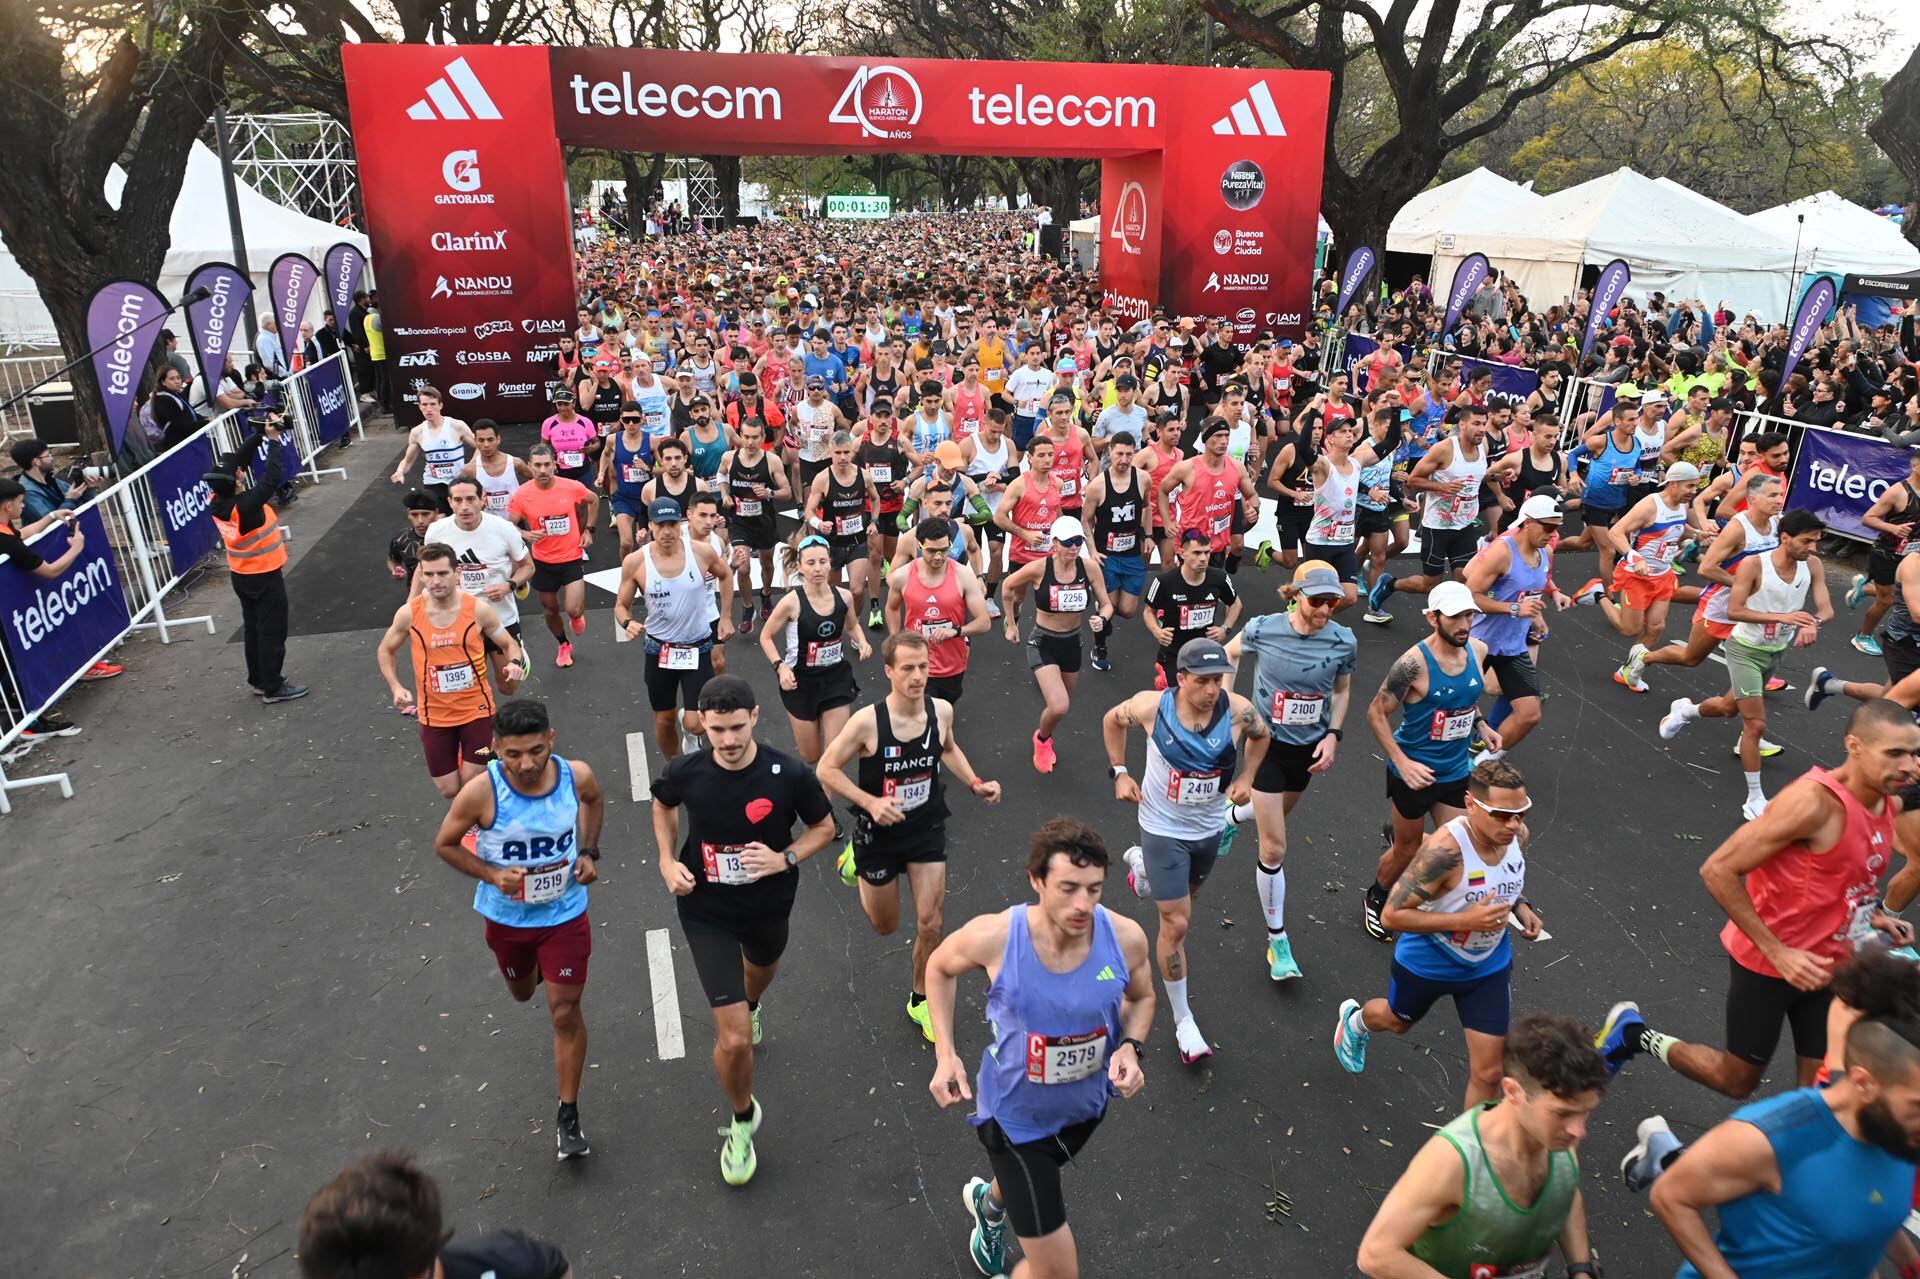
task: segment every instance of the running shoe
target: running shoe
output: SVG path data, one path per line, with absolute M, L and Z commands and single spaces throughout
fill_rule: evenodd
M 1356 1029 L 1354 1015 L 1359 1013 L 1361 1006 L 1357 1001 L 1350 998 L 1342 1002 L 1333 1041 L 1335 1055 L 1340 1065 L 1349 1073 L 1358 1074 L 1364 1072 L 1367 1046 L 1371 1034 L 1363 1028 Z
M 519 681 L 523 683 L 531 678 L 532 670 L 531 658 L 523 646 L 520 657 L 516 660 L 519 673 Z
M 1682 1147 L 1663 1116 L 1655 1115 L 1639 1122 L 1636 1130 L 1638 1142 L 1622 1159 L 1620 1169 L 1623 1182 L 1630 1192 L 1638 1193 L 1648 1188 L 1658 1177 L 1672 1157 Z
M 1637 642 L 1630 647 L 1625 664 L 1622 669 L 1627 677 L 1625 682 L 1631 687 L 1636 687 L 1636 691 L 1644 691 L 1646 687 L 1642 678 L 1649 650 L 1646 645 Z
M 1036 731 L 1032 738 L 1033 746 L 1032 760 L 1034 768 L 1042 774 L 1051 774 L 1057 761 L 1057 754 L 1052 739 L 1042 739 Z
M 584 635 L 586 627 L 586 620 L 583 612 L 580 616 L 569 616 L 569 627 L 574 635 Z
M 911 1021 L 918 1025 L 925 1040 L 930 1043 L 936 1042 L 931 1020 L 928 1002 L 923 998 L 916 1004 L 910 997 L 906 1007 L 907 1015 Z
M 1636 1003 L 1622 1000 L 1611 1007 L 1593 1041 L 1602 1054 L 1609 1075 L 1616 1075 L 1625 1063 L 1642 1052 L 1640 1036 L 1647 1026 Z
M 1228 855 L 1240 828 L 1232 819 L 1233 807 L 1232 801 L 1225 801 L 1226 819 L 1217 846 L 1216 857 L 1224 857 Z
M 1590 606 L 1596 604 L 1605 594 L 1605 584 L 1600 578 L 1596 577 L 1589 580 L 1578 589 L 1574 596 L 1578 604 Z
M 262 694 L 263 704 L 274 704 L 294 700 L 307 696 L 311 690 L 307 687 L 284 682 L 278 688 Z
M 49 710 L 40 714 L 31 725 L 23 729 L 20 734 L 21 740 L 32 742 L 76 735 L 82 731 L 82 727 L 56 710 Z
M 99 661 L 90 666 L 81 678 L 83 682 L 95 682 L 116 677 L 124 673 L 124 666 L 105 661 Z
M 514 594 L 517 601 L 526 601 L 530 596 L 531 591 L 529 582 L 522 582 L 514 584 Z
M 1189 1016 L 1178 1021 L 1175 1027 L 1176 1045 L 1182 1062 L 1189 1065 L 1211 1055 L 1214 1050 L 1200 1031 L 1195 1020 Z
M 1393 933 L 1382 924 L 1380 913 L 1386 902 L 1386 891 L 1376 884 L 1370 884 L 1363 894 L 1363 929 L 1377 941 L 1388 942 L 1393 940 Z
M 1143 849 L 1138 844 L 1128 848 L 1123 855 L 1123 859 L 1129 868 L 1125 879 L 1129 888 L 1138 899 L 1147 899 L 1150 894 L 1150 886 L 1144 864 Z
M 573 666 L 572 645 L 570 641 L 560 641 L 557 647 L 554 666 L 564 668 Z
M 1112 666 L 1108 654 L 1104 648 L 1095 648 L 1090 655 L 1090 667 L 1097 672 L 1111 672 Z
M 1658 734 L 1664 739 L 1670 740 L 1677 736 L 1693 717 L 1688 713 L 1694 709 L 1694 704 L 1690 699 L 1682 697 L 1674 700 L 1670 705 L 1669 713 L 1660 720 Z
M 1920 963 L 1920 952 L 1917 952 L 1913 946 L 1909 945 L 1887 950 L 1889 955 L 1911 963 Z
M 1643 694 L 1649 692 L 1649 686 L 1642 681 L 1636 680 L 1630 672 L 1628 666 L 1624 664 L 1612 674 L 1613 681 L 1626 687 L 1631 691 Z
M 476 823 L 463 835 L 460 842 L 461 846 L 465 851 L 477 855 L 477 843 L 478 827 Z
M 755 1006 L 750 1009 L 751 1037 L 751 1044 L 756 1047 L 760 1045 L 763 1039 L 763 1028 L 760 1008 Z
M 1166 691 L 1167 687 L 1165 672 L 1156 661 L 1155 668 L 1154 681 L 1155 691 L 1162 692 Z
M 1758 797 L 1749 797 L 1742 805 L 1743 816 L 1750 821 L 1758 820 L 1764 813 L 1769 800 L 1763 795 Z
M 1865 573 L 1853 575 L 1849 589 L 1844 597 L 1848 609 L 1858 609 L 1867 590 L 1868 579 Z
M 1386 614 L 1385 605 L 1387 598 L 1394 590 L 1395 574 L 1383 572 L 1368 590 L 1366 600 L 1368 611 L 1367 620 L 1371 621 L 1377 615 Z
M 406 705 L 399 708 L 399 713 L 407 717 L 417 717 L 419 712 L 418 704 L 410 702 Z
M 1758 742 L 1758 753 L 1763 758 L 1771 758 L 1782 753 L 1785 748 L 1763 737 Z M 1738 738 L 1729 754 L 1737 758 L 1740 754 Z
M 1267 950 L 1270 978 L 1276 982 L 1298 979 L 1303 975 L 1292 953 L 1289 939 L 1284 936 L 1269 939 Z
M 752 1101 L 752 1111 L 750 1120 L 733 1119 L 718 1132 L 725 1138 L 720 1155 L 722 1176 L 728 1185 L 738 1187 L 750 1181 L 757 1168 L 757 1157 L 752 1140 L 761 1123 L 763 1111 L 755 1097 Z
M 1826 690 L 1825 684 L 1832 678 L 1829 669 L 1824 666 L 1816 666 L 1811 674 L 1808 686 L 1803 695 L 1803 702 L 1809 712 L 1816 710 L 1830 695 Z
M 1687 538 L 1682 543 L 1674 558 L 1674 563 L 1683 571 L 1699 560 L 1705 548 L 1698 538 Z
M 1849 640 L 1852 647 L 1861 653 L 1877 657 L 1882 656 L 1882 648 L 1876 637 L 1872 635 L 1861 635 L 1857 634 Z
M 1257 549 L 1253 558 L 1254 567 L 1262 571 L 1268 570 L 1273 562 L 1274 552 L 1273 544 L 1269 541 L 1263 541 Z
M 1005 1233 L 1006 1223 L 1004 1213 L 997 1219 L 988 1218 L 985 1205 L 991 1184 L 975 1176 L 963 1188 L 963 1202 L 973 1221 L 969 1242 L 970 1254 L 979 1271 L 991 1279 L 1003 1275 L 1005 1267 Z
M 883 605 L 876 601 L 870 605 L 866 624 L 869 629 L 880 629 L 884 624 Z
M 986 602 L 988 616 L 992 619 L 998 619 L 1002 617 L 1002 611 L 997 599 L 994 595 L 989 595 Z
M 848 840 L 835 863 L 841 882 L 848 887 L 855 887 L 858 881 L 858 871 L 852 841 Z
M 1381 625 L 1393 622 L 1393 615 L 1389 612 L 1382 610 L 1369 609 L 1361 614 L 1365 622 Z
M 584 1156 L 590 1153 L 590 1147 L 581 1127 L 577 1104 L 561 1102 L 559 1106 L 556 1121 L 557 1158 L 562 1161 Z
M 1782 691 L 1788 687 L 1788 682 L 1782 677 L 1774 676 L 1768 678 L 1764 686 L 1764 691 L 1769 693 Z
M 745 609 L 738 630 L 743 637 L 751 634 L 757 624 L 758 616 L 756 608 L 749 604 Z

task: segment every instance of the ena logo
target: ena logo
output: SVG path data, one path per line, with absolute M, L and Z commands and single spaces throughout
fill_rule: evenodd
M 923 100 L 920 88 L 912 75 L 898 66 L 887 64 L 870 67 L 864 64 L 858 68 L 828 116 L 830 123 L 858 125 L 868 137 L 899 140 L 912 138 L 911 128 L 921 117 Z
M 1140 181 L 1130 181 L 1123 186 L 1108 233 L 1117 240 L 1122 251 L 1130 255 L 1141 255 L 1147 234 L 1148 212 L 1146 193 Z

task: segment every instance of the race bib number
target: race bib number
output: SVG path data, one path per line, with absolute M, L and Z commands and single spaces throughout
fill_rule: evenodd
M 1273 696 L 1270 718 L 1277 726 L 1314 726 L 1321 723 L 1326 699 L 1325 694 L 1276 691 Z
M 1063 497 L 1071 497 L 1077 494 L 1079 490 L 1079 475 L 1065 475 L 1060 478 L 1060 492 Z
M 458 461 L 440 462 L 430 461 L 425 463 L 423 477 L 425 482 L 431 484 L 449 484 L 459 473 L 462 464 Z
M 1620 467 L 1616 467 L 1611 470 L 1607 483 L 1615 487 L 1624 487 L 1633 485 L 1637 481 L 1639 473 L 1636 469 Z
M 489 569 L 484 566 L 470 566 L 462 565 L 459 570 L 458 586 L 462 592 L 471 595 L 476 595 L 483 592 L 488 583 Z
M 1350 521 L 1332 523 L 1327 526 L 1328 544 L 1337 546 L 1349 544 L 1354 540 L 1355 532 L 1355 523 Z
M 1549 1258 L 1543 1257 L 1537 1260 L 1505 1268 L 1485 1263 L 1472 1264 L 1468 1279 L 1543 1279 L 1547 1272 Z
M 1782 632 L 1790 632 L 1788 624 L 1773 622 L 1760 623 L 1761 636 L 1763 644 L 1775 644 L 1782 638 Z
M 660 669 L 671 671 L 696 671 L 699 666 L 699 649 L 692 645 L 662 644 L 659 649 L 658 664 Z
M 932 777 L 929 773 L 906 778 L 888 778 L 883 780 L 883 797 L 892 798 L 903 812 L 913 810 L 927 803 L 931 796 Z
M 541 523 L 544 534 L 551 536 L 563 536 L 570 532 L 572 527 L 572 515 L 544 516 Z
M 1847 933 L 1849 939 L 1856 949 L 1863 948 L 1874 940 L 1877 932 L 1872 923 L 1872 917 L 1879 904 L 1875 899 L 1870 899 L 1856 902 L 1852 907 Z
M 719 845 L 703 842 L 700 846 L 706 882 L 732 886 L 754 883 L 756 876 L 741 863 L 744 845 Z
M 471 691 L 476 687 L 475 669 L 469 664 L 463 664 L 434 666 L 429 671 L 431 690 L 436 693 L 447 694 Z
M 1230 532 L 1231 518 L 1230 514 L 1209 519 L 1206 530 L 1210 537 L 1217 537 Z
M 506 493 L 488 492 L 485 497 L 485 511 L 505 518 L 512 495 Z
M 1107 549 L 1108 553 L 1126 553 L 1135 550 L 1137 546 L 1138 536 L 1136 532 L 1109 532 Z
M 1170 769 L 1167 790 L 1167 799 L 1176 804 L 1193 805 L 1216 803 L 1221 796 L 1221 774 L 1218 769 L 1201 772 L 1184 772 Z
M 829 642 L 809 641 L 807 645 L 805 664 L 809 667 L 818 668 L 836 665 L 842 661 L 843 649 L 843 641 L 837 639 Z
M 1042 532 L 1039 542 L 1030 548 L 1030 552 L 1036 555 L 1050 553 L 1052 542 L 1050 534 Z
M 1430 730 L 1430 741 L 1456 741 L 1466 739 L 1472 735 L 1477 715 L 1476 707 L 1468 707 L 1457 710 L 1436 709 L 1432 714 Z
M 571 862 L 562 862 L 529 869 L 523 877 L 516 899 L 531 905 L 544 904 L 561 898 L 569 890 L 572 881 Z
M 643 483 L 647 475 L 646 470 L 638 461 L 627 463 L 622 469 L 622 481 L 629 484 Z
M 889 464 L 871 464 L 868 469 L 872 480 L 877 484 L 886 484 L 891 483 L 893 476 L 893 467 Z
M 1056 585 L 1052 589 L 1049 611 L 1059 613 L 1078 612 L 1085 611 L 1088 606 L 1088 592 L 1085 586 L 1062 586 Z
M 854 514 L 835 518 L 834 529 L 836 534 L 844 536 L 856 535 L 864 531 L 864 514 Z
M 563 469 L 578 469 L 584 465 L 585 456 L 583 450 L 568 450 L 559 452 L 558 457 L 559 466 Z
M 1031 1083 L 1051 1085 L 1074 1083 L 1094 1076 L 1104 1068 L 1107 1046 L 1107 1032 L 1102 1029 L 1075 1035 L 1053 1036 L 1031 1033 L 1027 1036 L 1028 1048 L 1026 1078 Z
M 1195 605 L 1181 604 L 1180 609 L 1178 629 L 1185 631 L 1196 631 L 1211 628 L 1215 623 L 1216 604 L 1210 602 L 1205 604 Z
M 1310 492 L 1306 492 L 1295 496 L 1292 500 L 1293 505 L 1297 507 L 1309 507 L 1313 505 L 1314 499 Z
M 758 500 L 740 500 L 735 503 L 736 514 L 742 517 L 756 517 L 762 514 L 763 508 L 762 502 Z

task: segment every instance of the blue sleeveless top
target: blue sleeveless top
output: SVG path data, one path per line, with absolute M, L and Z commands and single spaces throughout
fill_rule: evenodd
M 1605 510 L 1617 510 L 1625 507 L 1629 496 L 1628 487 L 1637 482 L 1642 451 L 1637 439 L 1630 449 L 1621 449 L 1615 444 L 1611 431 L 1605 433 L 1602 451 L 1597 455 L 1592 455 L 1588 463 L 1583 500 L 1584 506 Z
M 1435 782 L 1458 781 L 1470 772 L 1470 745 L 1474 737 L 1475 712 L 1485 685 L 1470 647 L 1467 652 L 1468 661 L 1460 674 L 1451 676 L 1440 668 L 1423 640 L 1418 647 L 1426 664 L 1428 688 L 1425 696 L 1406 705 L 1394 735 L 1406 756 L 1431 768 Z M 1398 774 L 1389 761 L 1388 768 Z
M 644 471 L 629 471 L 631 467 L 648 465 L 651 460 L 650 437 L 643 434 L 639 447 L 629 450 L 623 442 L 624 432 L 617 432 L 610 438 L 614 452 L 614 494 L 636 504 L 640 502 L 647 477 Z M 637 479 L 628 480 L 629 474 L 638 475 Z
M 489 762 L 487 771 L 496 809 L 492 822 L 479 828 L 475 855 L 489 864 L 522 867 L 529 872 L 522 891 L 524 897 L 536 899 L 564 884 L 558 895 L 544 901 L 513 898 L 484 881 L 475 885 L 474 909 L 490 921 L 516 928 L 547 928 L 569 921 L 588 909 L 588 889 L 573 877 L 573 864 L 577 859 L 576 827 L 579 802 L 569 761 L 556 755 L 552 758 L 558 772 L 554 787 L 540 796 L 527 796 L 511 787 L 498 760 Z
M 1524 563 L 1521 550 L 1517 544 L 1509 542 L 1510 567 L 1495 582 L 1487 593 L 1499 601 L 1515 601 L 1544 596 L 1551 553 L 1545 548 L 1540 549 L 1538 562 L 1530 567 Z M 1472 625 L 1471 636 L 1486 643 L 1489 655 L 1519 655 L 1527 652 L 1526 641 L 1534 619 L 1497 613 L 1478 615 Z

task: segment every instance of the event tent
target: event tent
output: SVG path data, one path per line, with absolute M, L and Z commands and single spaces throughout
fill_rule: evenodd
M 1467 252 L 1484 251 L 1494 267 L 1512 276 L 1531 303 L 1545 308 L 1572 294 L 1581 284 L 1583 266 L 1601 267 L 1616 257 L 1626 260 L 1632 273 L 1629 295 L 1644 298 L 1657 290 L 1672 298 L 1699 298 L 1711 306 L 1724 300 L 1734 312 L 1778 316 L 1786 309 L 1792 271 L 1792 242 L 1739 215 L 1713 207 L 1711 202 L 1625 168 L 1543 198 L 1539 203 L 1496 212 L 1448 252 L 1435 252 L 1435 292 L 1441 290 Z
M 1474 237 L 1488 218 L 1501 212 L 1536 208 L 1544 199 L 1529 189 L 1482 167 L 1416 195 L 1404 205 L 1391 221 L 1386 243 L 1387 252 L 1429 256 L 1451 251 L 1460 240 Z
M 1881 275 L 1920 269 L 1920 251 L 1903 238 L 1899 225 L 1830 191 L 1826 191 L 1749 215 L 1749 220 L 1791 243 L 1797 238 L 1800 244 L 1798 269 L 1805 272 L 1860 273 Z M 1804 225 L 1796 220 L 1804 214 Z
M 169 301 L 179 301 L 190 273 L 206 262 L 234 259 L 219 159 L 211 149 L 196 141 L 190 154 L 182 189 L 169 221 L 171 242 L 155 286 Z M 272 261 L 284 252 L 299 252 L 319 264 L 330 246 L 345 240 L 370 255 L 368 237 L 278 204 L 236 177 L 236 191 L 249 258 L 248 267 L 257 291 L 263 290 Z M 57 340 L 51 317 L 32 282 L 10 253 L 0 246 L 0 345 L 55 345 Z M 122 169 L 114 165 L 104 185 L 108 200 L 117 207 L 125 179 Z M 316 295 L 315 315 L 322 304 Z

